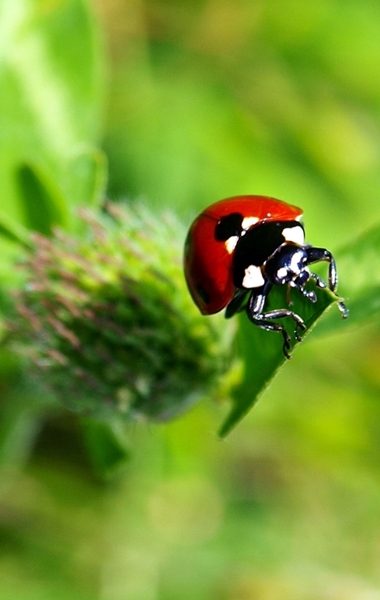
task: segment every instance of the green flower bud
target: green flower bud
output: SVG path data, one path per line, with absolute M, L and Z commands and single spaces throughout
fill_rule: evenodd
M 33 236 L 34 247 L 24 262 L 27 280 L 26 288 L 16 296 L 18 345 L 33 360 L 34 370 L 66 405 L 77 412 L 99 416 L 115 411 L 131 417 L 144 417 L 151 420 L 171 419 L 202 398 L 218 395 L 231 363 L 231 324 L 218 315 L 206 318 L 201 316 L 191 300 L 183 278 L 182 265 L 182 249 L 185 232 L 180 222 L 171 215 L 157 217 L 141 206 L 132 207 L 109 204 L 105 214 L 99 215 L 86 210 L 80 216 L 86 223 L 84 235 L 73 237 L 56 231 L 51 239 L 38 235 Z

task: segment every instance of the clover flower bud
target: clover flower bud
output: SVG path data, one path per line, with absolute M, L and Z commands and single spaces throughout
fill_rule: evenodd
M 62 402 L 76 412 L 97 416 L 117 412 L 132 418 L 144 418 L 155 421 L 170 419 L 182 412 L 201 398 L 217 396 L 221 383 L 231 364 L 231 325 L 218 315 L 210 319 L 201 316 L 189 296 L 182 274 L 182 249 L 185 232 L 180 222 L 172 214 L 158 217 L 142 206 L 107 204 L 103 215 L 83 209 L 84 232 L 75 237 L 56 230 L 50 239 L 36 234 L 33 238 L 33 249 L 23 263 L 27 282 L 25 288 L 16 297 L 18 346 L 32 360 L 33 374 L 43 380 Z

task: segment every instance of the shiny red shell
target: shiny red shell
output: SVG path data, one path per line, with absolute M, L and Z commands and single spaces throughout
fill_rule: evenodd
M 185 248 L 184 267 L 187 284 L 194 301 L 199 308 L 202 314 L 209 315 L 221 311 L 232 299 L 236 290 L 232 278 L 233 251 L 228 250 L 225 242 L 216 240 L 215 229 L 221 218 L 233 213 L 240 213 L 245 218 L 257 220 L 254 224 L 271 221 L 287 221 L 300 220 L 303 213 L 301 209 L 276 199 L 263 196 L 237 196 L 222 200 L 211 205 L 202 212 L 194 221 L 190 228 L 186 242 Z

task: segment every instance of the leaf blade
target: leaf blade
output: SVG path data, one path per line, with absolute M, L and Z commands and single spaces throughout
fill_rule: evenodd
M 244 361 L 244 369 L 242 381 L 233 391 L 233 405 L 230 412 L 219 431 L 220 437 L 225 437 L 249 411 L 254 405 L 283 365 L 287 362 L 282 349 L 282 338 L 272 332 L 265 331 L 251 324 L 243 312 L 239 316 L 238 345 Z M 317 304 L 313 304 L 299 294 L 295 294 L 291 309 L 303 318 L 307 329 L 302 335 L 303 339 L 310 332 L 322 315 L 332 304 L 336 303 L 336 298 L 328 290 L 318 290 L 312 285 L 318 296 Z M 279 306 L 286 306 L 286 294 L 283 288 L 274 288 L 269 299 Z M 283 323 L 289 332 L 289 324 Z M 292 349 L 298 343 L 293 340 Z
M 43 173 L 43 171 L 32 165 L 24 163 L 17 169 L 16 176 L 20 199 L 21 200 L 27 224 L 30 229 L 46 235 L 50 235 L 52 227 L 56 225 L 66 226 L 69 216 L 65 201 L 59 190 L 50 179 L 47 173 Z

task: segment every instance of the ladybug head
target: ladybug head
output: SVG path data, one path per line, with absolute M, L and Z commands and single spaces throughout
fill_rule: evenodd
M 304 287 L 311 277 L 311 273 L 308 267 L 309 261 L 307 247 L 298 245 L 291 243 L 285 243 L 278 248 L 268 259 L 263 267 L 264 276 L 271 284 L 282 285 L 288 284 L 292 287 L 297 287 L 305 297 L 314 302 L 316 301 L 316 297 L 315 293 L 306 291 Z

